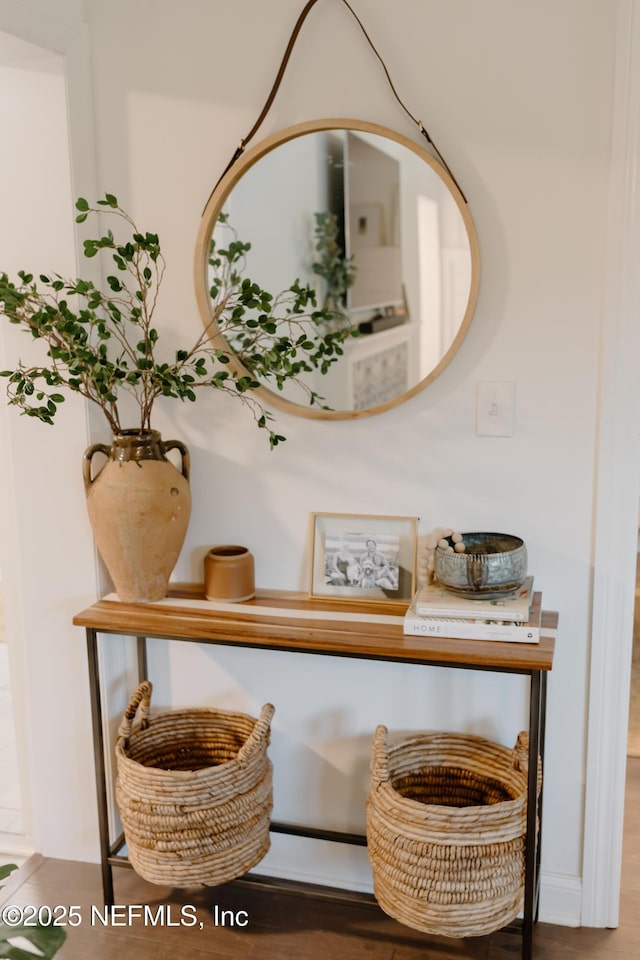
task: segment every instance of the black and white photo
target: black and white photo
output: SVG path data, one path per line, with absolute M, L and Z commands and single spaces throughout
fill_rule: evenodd
M 386 601 L 410 600 L 414 592 L 417 518 L 316 513 L 312 515 L 312 533 L 311 596 Z

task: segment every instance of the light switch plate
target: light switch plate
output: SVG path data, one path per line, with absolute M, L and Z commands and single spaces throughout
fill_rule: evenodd
M 515 428 L 515 383 L 510 381 L 478 381 L 477 386 L 476 411 L 476 435 L 481 436 L 504 437 L 513 437 Z

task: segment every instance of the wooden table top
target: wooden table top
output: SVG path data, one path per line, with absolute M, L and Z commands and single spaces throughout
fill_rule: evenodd
M 543 611 L 540 642 L 533 644 L 404 635 L 401 621 L 407 609 L 407 603 L 368 603 L 311 599 L 302 592 L 257 590 L 255 598 L 247 602 L 228 604 L 209 603 L 204 596 L 202 584 L 171 584 L 168 597 L 155 603 L 126 603 L 111 594 L 74 616 L 75 625 L 106 633 L 196 641 L 288 651 L 452 666 L 523 673 L 551 670 L 558 619 L 557 612 Z

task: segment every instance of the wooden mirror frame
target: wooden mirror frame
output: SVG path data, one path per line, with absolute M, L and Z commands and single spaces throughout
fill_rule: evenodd
M 423 160 L 441 179 L 456 203 L 468 236 L 471 262 L 471 276 L 468 302 L 459 328 L 448 349 L 428 375 L 397 397 L 375 406 L 356 410 L 327 410 L 293 402 L 263 385 L 255 391 L 266 405 L 297 415 L 315 419 L 336 420 L 354 419 L 381 413 L 397 406 L 419 393 L 441 373 L 452 360 L 466 334 L 472 319 L 478 297 L 480 265 L 477 235 L 466 201 L 452 176 L 430 153 L 406 137 L 385 127 L 370 122 L 340 118 L 327 118 L 295 124 L 273 134 L 242 154 L 227 170 L 211 194 L 202 215 L 195 251 L 195 288 L 197 301 L 203 324 L 213 330 L 212 339 L 222 336 L 215 329 L 210 295 L 209 260 L 210 242 L 215 225 L 226 201 L 233 188 L 247 171 L 265 155 L 280 145 L 305 134 L 334 130 L 351 130 L 374 134 L 391 140 L 407 148 Z M 248 373 L 239 360 L 231 360 L 242 376 Z

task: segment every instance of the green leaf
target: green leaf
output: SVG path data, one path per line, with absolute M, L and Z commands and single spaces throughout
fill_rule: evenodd
M 81 197 L 77 199 L 75 206 L 77 210 L 84 211 L 89 211 L 89 205 L 86 199 Z
M 0 881 L 3 881 L 15 871 L 18 869 L 17 864 L 5 864 L 0 867 Z M 5 374 L 1 374 L 6 376 L 6 371 Z
M 0 924 L 0 958 L 6 958 L 6 960 L 34 960 L 34 955 L 42 960 L 51 960 L 62 945 L 66 937 L 66 932 L 63 927 L 47 925 L 10 927 Z M 29 951 L 12 942 L 19 938 L 26 940 L 34 950 Z

